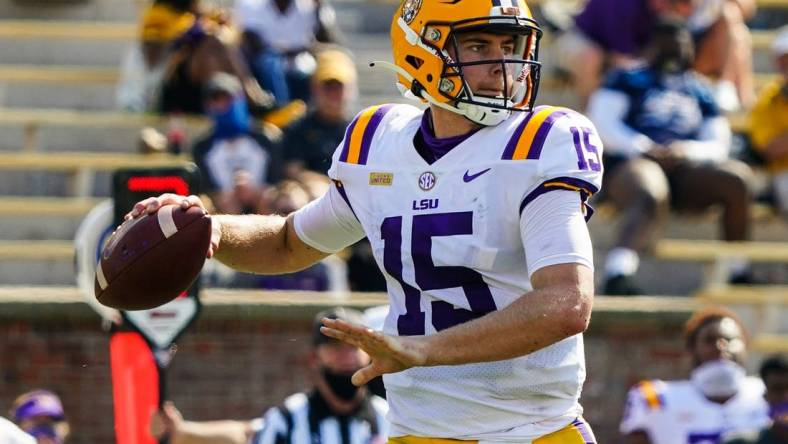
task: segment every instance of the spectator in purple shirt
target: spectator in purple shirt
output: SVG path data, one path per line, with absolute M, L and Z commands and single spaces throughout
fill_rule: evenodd
M 581 101 L 581 106 L 585 108 L 591 93 L 600 86 L 603 73 L 609 68 L 629 68 L 637 63 L 638 55 L 650 38 L 652 25 L 660 15 L 679 15 L 688 18 L 692 11 L 692 0 L 589 0 L 584 8 L 575 18 L 574 26 L 560 37 L 557 43 L 559 57 L 558 64 L 570 74 Z
M 660 17 L 684 20 L 694 37 L 697 50 L 693 67 L 700 73 L 719 81 L 715 97 L 724 110 L 736 109 L 740 103 L 749 103 L 752 99 L 752 76 L 750 40 L 744 19 L 754 14 L 754 0 L 589 0 L 583 10 L 575 17 L 574 26 L 560 37 L 557 42 L 558 65 L 569 72 L 581 101 L 581 107 L 585 108 L 590 94 L 600 86 L 603 73 L 610 68 L 629 68 L 638 63 L 638 57 L 651 36 L 654 24 Z

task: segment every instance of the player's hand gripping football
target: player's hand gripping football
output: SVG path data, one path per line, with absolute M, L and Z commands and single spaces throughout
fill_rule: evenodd
M 362 326 L 335 319 L 323 318 L 321 332 L 326 335 L 353 345 L 365 351 L 371 357 L 371 364 L 357 371 L 352 377 L 353 385 L 362 386 L 379 375 L 399 372 L 415 366 L 422 366 L 427 364 L 426 342 L 423 337 L 402 337 L 386 335 L 381 332 Z
M 156 197 L 151 197 L 136 203 L 131 211 L 124 216 L 124 220 L 141 217 L 144 215 L 156 213 L 163 205 L 178 205 L 185 209 L 194 206 L 201 208 L 207 215 L 206 207 L 199 197 L 194 195 L 184 196 L 167 193 Z M 213 257 L 219 246 L 219 242 L 221 238 L 221 227 L 217 219 L 212 217 L 212 230 L 210 244 L 206 256 L 209 259 Z

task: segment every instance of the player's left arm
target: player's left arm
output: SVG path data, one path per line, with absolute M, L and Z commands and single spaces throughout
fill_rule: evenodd
M 395 337 L 341 321 L 324 319 L 324 333 L 362 348 L 372 357 L 372 364 L 353 375 L 353 384 L 362 385 L 380 374 L 397 372 L 416 366 L 454 365 L 510 359 L 537 351 L 561 340 L 585 331 L 589 322 L 593 297 L 593 272 L 588 266 L 572 263 L 545 266 L 532 275 L 533 290 L 503 309 L 466 323 L 458 325 L 429 336 Z

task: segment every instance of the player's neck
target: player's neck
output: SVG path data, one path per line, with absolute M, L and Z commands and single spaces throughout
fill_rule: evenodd
M 432 118 L 433 131 L 436 138 L 446 138 L 464 135 L 480 127 L 480 125 L 474 123 L 462 116 L 453 112 L 434 106 L 430 106 L 430 110 Z

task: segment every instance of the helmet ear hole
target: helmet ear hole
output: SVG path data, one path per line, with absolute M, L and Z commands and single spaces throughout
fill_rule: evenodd
M 413 68 L 418 69 L 423 65 L 424 61 L 424 60 L 419 58 L 412 55 L 409 55 L 405 57 L 405 61 L 413 67 Z

